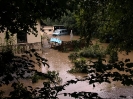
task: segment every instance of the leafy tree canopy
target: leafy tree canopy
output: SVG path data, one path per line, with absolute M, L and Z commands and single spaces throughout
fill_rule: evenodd
M 104 41 L 104 40 L 108 40 L 108 39 L 112 41 L 110 44 L 110 47 L 114 49 L 123 50 L 129 51 L 133 49 L 133 31 L 132 33 L 133 21 L 132 15 L 133 11 L 132 9 L 133 1 L 131 0 L 109 0 L 99 0 L 101 1 L 93 0 L 85 0 L 83 1 L 79 1 L 77 8 L 76 12 L 77 10 L 76 18 L 78 27 L 81 31 L 81 37 L 85 38 L 87 42 L 89 41 L 93 34 L 95 34 L 99 35 L 99 38 Z
M 36 26 L 36 21 L 41 19 L 42 18 L 48 18 L 48 17 L 53 19 L 58 18 L 63 14 L 66 13 L 66 9 L 72 10 L 71 6 L 72 2 L 70 4 L 70 0 L 64 0 L 66 1 L 58 0 L 27 0 L 13 0 L 9 2 L 8 0 L 0 0 L 0 32 L 4 32 L 5 31 L 13 33 L 11 34 L 17 33 L 21 33 L 22 31 L 27 33 L 31 32 L 36 35 L 37 30 L 36 29 L 35 24 Z M 7 37 L 8 39 L 8 34 Z
M 64 25 L 69 31 L 70 33 L 70 30 L 73 30 L 74 35 L 76 33 L 77 34 L 78 29 L 76 24 L 75 13 L 73 12 L 67 11 L 67 14 L 62 15 L 60 19 L 57 19 L 53 20 L 49 18 L 43 20 L 45 24 L 46 22 L 46 25 Z
M 119 50 L 124 50 L 129 51 L 133 49 L 132 40 L 133 33 L 132 32 L 133 21 L 132 16 L 133 11 L 132 10 L 132 6 L 133 2 L 130 0 L 124 0 L 120 1 L 110 0 L 111 1 L 102 2 L 100 3 L 98 12 L 96 14 L 98 26 L 98 30 L 99 34 L 101 40 L 111 39 L 112 41 L 110 45 L 111 48 L 115 48 Z

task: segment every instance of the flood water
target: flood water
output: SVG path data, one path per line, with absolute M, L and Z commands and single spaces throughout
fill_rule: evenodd
M 67 92 L 71 93 L 76 91 L 77 92 L 81 91 L 92 92 L 96 92 L 98 93 L 100 97 L 107 99 L 120 99 L 119 96 L 122 95 L 129 97 L 125 99 L 133 99 L 133 98 L 131 98 L 133 95 L 133 87 L 131 86 L 124 86 L 119 83 L 121 82 L 112 82 L 111 84 L 105 83 L 100 84 L 96 84 L 96 86 L 94 89 L 92 85 L 88 85 L 90 84 L 86 81 L 83 82 L 79 82 L 76 84 L 69 85 L 69 86 L 65 88 L 65 90 L 60 93 Z M 70 53 L 59 52 L 58 50 L 51 49 L 47 41 L 45 39 L 44 41 L 44 52 L 41 56 L 47 59 L 48 59 L 48 63 L 50 66 L 50 68 L 45 67 L 43 66 L 40 68 L 37 67 L 38 70 L 45 73 L 46 72 L 49 70 L 52 71 L 58 71 L 59 73 L 59 75 L 62 79 L 62 83 L 63 85 L 66 81 L 77 78 L 81 78 L 87 75 L 85 74 L 71 74 L 66 71 L 70 70 L 73 65 L 69 59 L 68 60 L 68 56 Z M 34 84 L 30 81 L 25 80 L 22 82 L 24 82 L 26 86 L 33 85 L 34 88 L 35 87 L 42 87 L 43 85 L 43 81 L 39 80 L 39 82 Z M 133 60 L 133 52 L 128 55 L 127 55 L 123 52 L 121 53 L 119 53 L 119 60 L 123 60 L 127 58 L 130 58 L 132 62 Z M 70 36 L 69 35 L 66 35 L 57 37 L 64 41 L 68 41 L 70 40 Z M 68 96 L 69 97 L 64 97 L 63 95 L 59 95 L 59 99 L 75 99 Z M 79 39 L 79 37 L 77 36 L 73 36 L 73 39 Z M 12 89 L 2 88 L 7 91 Z M 106 49 L 107 44 L 103 44 L 103 45 Z M 49 37 L 51 37 L 50 34 Z
M 120 95 L 124 95 L 128 97 L 128 99 L 133 99 L 131 98 L 133 95 L 133 87 L 131 86 L 128 87 L 126 86 L 121 85 L 120 82 L 113 82 L 110 84 L 107 83 L 97 84 L 95 88 L 94 89 L 92 85 L 89 85 L 87 81 L 83 82 L 79 82 L 76 84 L 71 85 L 66 88 L 65 89 L 62 93 L 65 92 L 85 91 L 88 92 L 96 92 L 98 93 L 100 97 L 105 98 L 118 99 Z M 73 65 L 69 59 L 68 60 L 68 55 L 71 53 L 63 53 L 53 49 L 49 49 L 49 48 L 46 43 L 45 50 L 43 56 L 48 59 L 48 63 L 50 66 L 51 67 L 47 70 L 56 70 L 60 73 L 60 77 L 63 79 L 62 83 L 64 83 L 69 80 L 76 78 L 81 78 L 87 75 L 83 74 L 71 74 L 67 72 Z M 127 55 L 123 52 L 118 52 L 119 60 L 123 60 L 127 58 L 130 58 L 132 62 L 133 60 L 133 52 L 132 52 L 128 55 Z M 68 35 L 69 36 L 64 35 L 66 36 L 59 36 L 58 38 L 62 39 L 60 40 L 68 41 L 70 40 L 70 36 Z M 60 99 L 74 99 L 70 97 L 67 97 L 59 96 Z M 106 48 L 108 44 L 104 43 L 103 43 L 100 45 Z M 42 67 L 42 72 L 45 72 L 46 70 L 47 69 Z M 78 36 L 74 36 L 73 39 L 75 39 L 75 40 L 79 38 Z M 93 43 L 96 43 L 96 40 L 94 40 Z

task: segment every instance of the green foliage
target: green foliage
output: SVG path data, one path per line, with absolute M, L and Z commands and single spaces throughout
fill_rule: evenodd
M 3 77 L 1 78 L 0 78 L 1 80 L 0 85 L 4 84 L 8 84 L 7 85 L 13 81 L 19 79 L 19 78 L 23 79 L 27 78 L 30 73 L 31 76 L 34 72 L 38 72 L 34 70 L 35 65 L 36 65 L 40 66 L 41 64 L 42 63 L 45 67 L 45 65 L 50 66 L 47 64 L 46 63 L 47 60 L 39 56 L 39 54 L 32 49 L 29 53 L 27 50 L 26 55 L 18 56 L 14 55 L 12 52 L 12 50 L 6 50 L 6 52 L 1 52 L 0 55 L 0 65 L 1 63 L 0 68 L 1 68 L 0 71 L 0 77 Z M 36 57 L 36 61 L 31 60 L 33 59 L 28 59 L 31 57 Z M 27 75 L 27 76 L 25 75 L 26 73 Z M 16 76 L 13 76 L 14 75 Z
M 81 38 L 85 39 L 87 43 L 89 43 L 91 39 L 92 35 L 92 33 L 96 31 L 97 29 L 96 25 L 97 27 L 97 25 L 95 21 L 94 16 L 97 11 L 98 7 L 97 8 L 98 4 L 97 0 L 86 0 L 84 1 L 79 1 L 79 3 L 75 12 L 76 12 L 75 17 L 76 17 L 77 25 L 80 30 L 79 30 Z
M 12 34 L 8 32 L 7 34 L 9 35 L 8 39 L 5 38 L 3 44 L 1 41 L 0 48 L 0 52 L 4 52 L 2 53 L 6 52 L 4 53 L 9 52 L 13 53 L 16 49 L 16 47 L 14 47 L 15 43 L 15 37 L 11 35 Z
M 66 9 L 71 10 L 72 10 L 71 5 L 69 0 L 62 1 L 60 0 L 53 1 L 51 0 L 39 0 L 41 1 L 36 0 L 32 0 L 28 1 L 24 0 L 23 1 L 13 0 L 10 2 L 8 2 L 8 0 L 3 1 L 1 0 L 0 3 L 0 17 L 1 15 L 0 22 L 0 32 L 9 32 L 13 34 L 18 33 L 24 33 L 22 32 L 29 33 L 33 33 L 36 37 L 37 33 L 36 34 L 37 30 L 36 28 L 37 22 L 37 20 L 40 20 L 46 18 L 51 18 L 53 19 L 58 18 L 58 19 L 65 13 L 67 13 Z M 6 35 L 7 40 L 8 39 L 8 35 Z
M 111 50 L 110 54 L 108 55 L 110 55 L 109 60 L 110 63 L 114 63 L 114 62 L 118 61 L 118 55 L 117 51 Z
M 32 81 L 33 83 L 37 83 L 39 79 L 40 80 L 47 80 L 47 82 L 49 82 L 53 81 L 57 83 L 60 83 L 61 79 L 59 76 L 59 75 L 60 74 L 55 71 L 47 71 L 47 73 L 45 74 L 40 75 L 42 74 L 38 75 L 36 72 L 32 77 Z
M 23 84 L 19 82 L 20 83 L 13 83 L 12 86 L 14 89 L 11 93 L 10 91 L 10 98 L 8 99 L 32 99 L 32 95 L 33 96 L 31 92 L 29 91 L 28 90 L 26 86 L 25 88 Z M 26 98 L 25 96 L 26 94 Z
M 59 73 L 56 71 L 49 71 L 46 73 L 48 77 L 47 78 L 51 80 L 49 81 L 54 81 L 55 83 L 59 83 L 63 80 L 59 77 Z
M 72 40 L 71 42 L 75 51 L 76 51 L 78 50 L 82 47 L 80 46 L 81 44 L 80 40 Z
M 104 82 L 111 83 L 112 81 L 116 82 L 114 81 L 120 81 L 125 87 L 125 85 L 129 86 L 132 85 L 133 79 L 132 80 L 133 75 L 133 71 L 132 66 L 133 68 L 133 63 L 129 61 L 131 60 L 129 59 L 124 60 L 126 61 L 120 61 L 113 63 L 104 64 L 103 61 L 107 62 L 106 61 L 106 60 L 101 58 L 100 56 L 97 61 L 90 61 L 91 64 L 87 64 L 85 60 L 83 60 L 75 61 L 75 63 L 74 67 L 70 70 L 68 71 L 71 73 L 80 72 L 84 73 L 88 73 L 89 76 L 85 78 L 85 79 L 89 81 L 89 84 L 93 84 L 93 87 L 95 87 L 95 83 L 100 83 L 100 84 Z M 117 70 L 118 72 L 114 71 Z M 126 74 L 125 72 L 126 70 Z M 79 82 L 79 79 L 78 80 Z M 83 79 L 82 80 L 83 82 Z
M 79 54 L 75 52 L 73 53 L 69 53 L 71 54 L 67 57 L 73 62 L 78 58 L 79 58 Z
M 51 26 L 56 25 L 60 25 L 60 24 L 64 25 L 68 30 L 70 34 L 70 30 L 73 30 L 73 34 L 77 34 L 78 28 L 77 30 L 76 22 L 74 14 L 74 12 L 67 11 L 67 14 L 62 15 L 60 19 L 58 21 L 57 19 L 53 20 L 49 18 L 45 19 L 44 18 L 44 23 L 46 23 L 46 24 Z
M 34 83 L 38 82 L 39 78 L 40 79 L 42 78 L 37 75 L 35 73 L 32 78 L 32 83 Z
M 86 60 L 84 58 L 80 58 L 80 59 L 74 61 L 74 67 L 70 70 L 67 72 L 74 73 L 88 73 L 88 65 L 86 64 Z
M 89 75 L 88 80 L 89 78 L 89 84 L 93 84 L 98 82 L 99 83 L 105 82 L 110 83 L 113 81 L 116 82 L 114 81 L 119 81 L 124 85 L 128 85 L 126 86 L 132 85 L 133 80 L 132 79 L 132 74 L 133 70 L 131 69 L 133 66 L 132 62 L 130 62 L 130 59 L 126 59 L 123 63 L 123 61 L 119 61 L 115 63 L 104 64 L 103 61 L 105 61 L 104 59 L 100 58 L 99 57 L 98 61 L 93 62 L 92 61 L 93 65 L 88 65 L 88 71 Z M 117 73 L 114 69 L 118 70 L 118 71 Z M 128 68 L 129 65 L 127 64 L 130 64 L 130 68 Z M 126 74 L 125 72 L 126 70 Z
M 110 46 L 118 50 L 126 50 L 127 52 L 133 49 L 132 39 L 133 37 L 133 32 L 132 34 L 133 29 L 131 27 L 133 26 L 133 22 L 132 15 L 133 11 L 131 10 L 133 2 L 130 0 L 126 1 L 128 0 L 117 1 L 113 0 L 112 1 L 108 1 L 100 2 L 99 6 L 99 10 L 95 17 L 97 18 L 98 27 L 98 31 L 100 39 L 104 40 L 110 37 L 107 36 L 111 36 L 112 39 L 111 42 Z
M 104 0 L 100 1 L 94 0 L 86 0 L 84 1 L 79 1 L 77 5 L 77 10 L 76 8 L 74 17 L 75 16 L 77 27 L 79 29 L 81 38 L 85 39 L 88 43 L 93 36 L 93 35 L 97 36 L 102 42 L 110 42 L 110 46 L 118 50 L 125 50 L 128 52 L 133 49 L 133 31 L 133 18 L 132 14 L 133 12 L 132 8 L 133 2 L 130 0 L 114 1 L 116 0 Z
M 80 56 L 88 58 L 94 58 L 101 57 L 105 57 L 106 55 L 106 49 L 99 47 L 101 46 L 97 43 L 94 45 L 92 45 L 88 47 L 81 50 L 79 54 L 80 54 Z

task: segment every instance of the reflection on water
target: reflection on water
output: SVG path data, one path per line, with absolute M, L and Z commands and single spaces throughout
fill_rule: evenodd
M 73 65 L 69 59 L 68 58 L 69 53 L 66 53 L 60 52 L 57 50 L 51 49 L 48 44 L 47 41 L 44 41 L 45 44 L 44 49 L 45 47 L 44 52 L 42 56 L 43 57 L 47 59 L 48 59 L 48 63 L 50 66 L 50 68 L 47 67 L 42 65 L 41 68 L 36 67 L 36 69 L 42 72 L 46 73 L 48 70 L 53 71 L 55 71 L 54 70 L 59 72 L 59 75 L 62 79 L 62 84 L 63 84 L 69 80 L 77 78 L 81 78 L 87 75 L 85 74 L 71 74 L 66 71 L 70 70 Z M 92 85 L 89 85 L 88 81 L 81 82 L 81 81 L 76 84 L 73 84 L 65 88 L 65 90 L 60 93 L 60 94 L 64 92 L 69 92 L 69 93 L 77 91 L 95 92 L 99 93 L 99 97 L 100 96 L 104 98 L 110 98 L 119 99 L 117 98 L 121 95 L 129 96 L 132 96 L 133 90 L 133 86 L 125 87 L 120 84 L 120 82 L 112 82 L 111 84 L 105 83 L 99 84 L 97 83 L 95 88 L 94 89 Z M 39 81 L 39 82 L 34 84 L 29 80 L 25 80 L 21 81 L 24 82 L 26 86 L 32 85 L 34 87 L 41 87 L 43 86 L 42 82 L 44 81 L 40 80 Z M 131 61 L 133 61 L 133 52 L 128 55 L 124 54 L 124 52 L 120 53 L 119 54 L 119 58 L 120 60 L 124 60 L 126 58 L 131 58 Z M 59 38 L 66 41 L 70 40 L 70 36 L 68 35 L 64 36 L 60 36 Z M 70 97 L 63 97 L 63 95 L 59 95 L 59 99 L 74 99 Z M 73 39 L 77 39 L 80 37 L 76 36 L 73 36 Z M 107 44 L 103 44 L 104 47 L 107 47 Z M 4 91 L 9 91 L 12 89 L 8 89 Z M 95 43 L 95 41 L 92 42 Z M 128 98 L 131 99 L 133 98 Z
M 86 81 L 82 82 L 78 82 L 77 84 L 73 84 L 65 88 L 65 90 L 61 93 L 66 92 L 82 91 L 95 92 L 99 93 L 99 97 L 100 96 L 104 98 L 113 98 L 117 99 L 120 95 L 131 96 L 132 96 L 133 88 L 133 87 L 129 87 L 125 86 L 127 87 L 122 86 L 120 82 L 112 82 L 111 84 L 105 83 L 99 84 L 97 83 L 95 88 L 94 89 L 92 85 L 91 85 Z M 72 64 L 71 63 L 68 58 L 69 53 L 63 53 L 59 52 L 56 50 L 51 49 L 47 51 L 46 50 L 46 54 L 44 56 L 50 61 L 48 62 L 50 66 L 51 66 L 49 70 L 55 70 L 59 71 L 60 75 L 60 76 L 63 80 L 63 84 L 64 83 L 68 80 L 76 78 L 82 78 L 82 77 L 87 75 L 83 74 L 71 74 L 67 73 L 67 69 L 68 70 L 74 65 Z M 118 57 L 119 55 L 119 60 L 123 60 L 127 58 L 131 58 L 131 61 L 133 61 L 133 52 L 128 55 L 127 55 L 123 52 L 119 52 Z M 60 38 L 67 40 L 65 41 L 69 40 L 69 36 L 62 36 Z M 60 99 L 71 99 L 73 98 L 67 97 L 59 96 Z M 107 45 L 109 45 L 105 43 L 101 45 L 104 47 L 107 48 Z M 96 43 L 95 39 L 93 42 L 94 43 Z M 76 40 L 78 38 L 77 36 Z

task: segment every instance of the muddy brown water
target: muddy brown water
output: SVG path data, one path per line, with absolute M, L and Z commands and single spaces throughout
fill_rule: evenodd
M 96 92 L 98 93 L 100 97 L 108 99 L 108 98 L 113 99 L 120 99 L 119 97 L 120 95 L 124 95 L 127 96 L 128 99 L 133 99 L 133 98 L 131 98 L 133 95 L 133 87 L 131 86 L 124 86 L 119 83 L 121 82 L 112 82 L 111 84 L 105 83 L 99 84 L 97 83 L 95 88 L 91 85 L 86 81 L 82 82 L 78 82 L 77 84 L 72 84 L 64 88 L 66 89 L 60 93 L 59 98 L 60 99 L 75 99 L 68 96 L 67 97 L 65 97 L 61 94 L 65 92 L 69 93 L 82 91 L 91 92 Z M 36 67 L 36 69 L 40 71 L 45 73 L 46 72 L 49 70 L 51 71 L 55 70 L 55 71 L 59 72 L 59 75 L 62 79 L 62 84 L 68 81 L 69 80 L 77 78 L 82 78 L 87 75 L 85 74 L 78 73 L 76 74 L 71 74 L 66 71 L 70 70 L 73 65 L 69 59 L 68 60 L 68 55 L 71 53 L 66 53 L 60 52 L 57 50 L 51 49 L 47 41 L 45 39 L 44 41 L 44 52 L 41 56 L 47 59 L 48 59 L 48 63 L 50 66 L 50 68 L 44 67 L 42 64 L 41 68 Z M 38 81 L 38 83 L 32 84 L 31 80 L 25 80 L 21 81 L 24 82 L 25 86 L 33 85 L 31 86 L 36 87 L 42 87 L 43 85 L 43 81 L 41 80 Z M 122 53 L 119 53 L 119 60 L 123 60 L 127 58 L 130 58 L 133 63 L 133 52 L 132 52 L 128 55 L 127 56 L 124 52 L 120 52 Z M 57 37 L 64 41 L 68 41 L 70 40 L 70 36 L 69 35 L 66 35 Z M 9 91 L 13 89 L 9 88 L 11 87 L 3 86 L 2 90 L 6 91 L 6 93 L 7 95 Z M 102 46 L 106 48 L 107 46 L 107 44 L 103 43 L 102 42 Z M 79 39 L 79 37 L 77 36 L 73 36 L 73 39 Z M 95 43 L 95 40 L 92 42 Z M 48 36 L 51 37 L 51 35 Z

